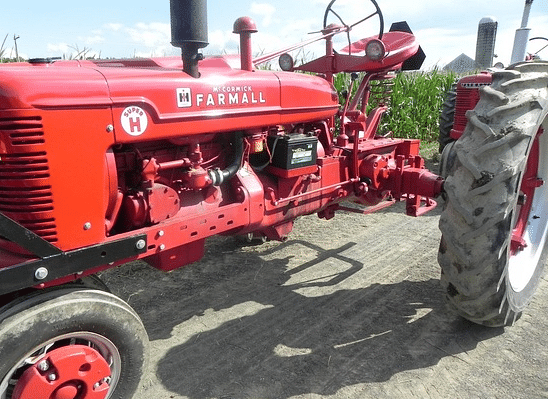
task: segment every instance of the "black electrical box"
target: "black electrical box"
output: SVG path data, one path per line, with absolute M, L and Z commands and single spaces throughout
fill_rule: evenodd
M 278 168 L 288 170 L 311 166 L 316 164 L 317 154 L 317 145 L 318 139 L 314 136 L 310 136 L 303 134 L 291 134 L 282 136 L 268 136 L 268 143 L 269 149 L 272 154 L 272 161 L 271 165 Z

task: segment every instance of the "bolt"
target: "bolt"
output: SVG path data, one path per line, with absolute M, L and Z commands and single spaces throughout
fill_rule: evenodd
M 40 371 L 47 371 L 50 367 L 49 362 L 46 360 L 42 360 L 37 366 Z
M 158 233 L 159 238 L 160 237 L 164 236 L 165 232 L 162 230 L 161 229 Z
M 137 241 L 136 244 L 135 243 L 137 249 L 140 250 L 144 249 L 146 245 L 146 243 L 144 239 L 141 239 Z
M 109 387 L 112 381 L 112 380 L 110 376 L 106 377 L 97 382 L 93 385 L 93 389 L 96 390 L 104 384 L 109 385 Z
M 164 250 L 166 246 L 163 244 L 162 243 L 159 247 L 160 250 Z
M 107 124 L 106 130 L 109 134 L 110 133 L 114 131 L 114 126 L 110 124 L 108 126 Z
M 55 381 L 57 379 L 57 375 L 54 373 L 52 373 L 47 376 L 47 377 L 49 381 Z
M 91 228 L 91 224 L 90 222 L 86 222 L 83 227 L 85 231 L 86 230 L 92 229 Z
M 35 277 L 37 280 L 41 280 L 45 279 L 48 275 L 48 269 L 44 267 L 39 267 L 35 272 Z

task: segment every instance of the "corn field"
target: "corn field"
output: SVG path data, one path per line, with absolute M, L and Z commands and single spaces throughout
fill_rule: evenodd
M 393 131 L 394 137 L 420 139 L 426 142 L 436 142 L 439 134 L 439 114 L 447 92 L 458 77 L 455 73 L 434 69 L 430 71 L 403 72 L 396 75 L 392 82 L 390 100 L 388 101 L 389 109 L 383 117 L 380 128 L 382 135 Z M 340 74 L 334 78 L 336 87 L 340 94 L 349 87 L 350 75 Z M 386 81 L 381 82 L 372 82 L 374 92 L 376 87 L 385 85 Z M 371 98 L 369 110 L 376 105 L 375 98 Z M 384 90 L 381 86 L 380 91 Z

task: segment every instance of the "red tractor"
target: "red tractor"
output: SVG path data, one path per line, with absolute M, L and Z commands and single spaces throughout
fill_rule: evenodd
M 377 135 L 378 124 L 389 106 L 381 101 L 373 110 L 367 110 L 373 82 L 391 80 L 397 71 L 420 68 L 424 56 L 406 23 L 395 24 L 385 33 L 383 15 L 375 0 L 371 0 L 375 12 L 353 24 L 327 24 L 335 0 L 328 4 L 319 40 L 325 40 L 326 55 L 296 68 L 287 53 L 309 42 L 253 60 L 250 34 L 258 30 L 250 18 L 237 19 L 233 31 L 240 36 L 241 56 L 203 57 L 199 50 L 207 45 L 206 0 L 171 0 L 172 43 L 183 50 L 181 58 L 61 61 L 40 58 L 0 67 L 0 315 L 0 399 L 57 398 L 131 398 L 137 389 L 144 369 L 148 337 L 138 315 L 123 301 L 112 294 L 94 274 L 139 258 L 166 272 L 202 258 L 205 239 L 216 234 L 247 235 L 284 241 L 297 217 L 314 213 L 323 218 L 332 218 L 350 200 L 361 205 L 360 214 L 376 211 L 399 201 L 406 201 L 408 214 L 417 216 L 435 207 L 433 198 L 444 191 L 444 179 L 425 170 L 418 142 Z M 483 324 L 500 325 L 520 314 L 540 272 L 537 250 L 525 272 L 515 270 L 522 254 L 544 243 L 547 213 L 536 209 L 541 200 L 545 144 L 538 128 L 545 115 L 546 77 L 541 64 L 528 64 L 495 74 L 495 82 L 484 93 L 488 103 L 470 117 L 474 129 L 445 152 L 447 207 L 441 223 L 444 234 L 439 255 L 449 298 L 464 316 Z M 348 35 L 356 25 L 374 18 L 379 19 L 379 34 L 334 51 L 334 35 Z M 354 74 L 342 105 L 333 84 L 333 75 L 343 72 Z M 283 71 L 258 70 L 254 65 L 279 56 Z M 528 222 L 542 226 L 543 240 L 528 240 Z M 511 94 L 532 82 L 536 85 L 524 102 Z M 518 112 L 524 112 L 524 122 L 514 128 L 511 122 Z M 485 271 L 472 268 L 478 262 L 487 265 Z

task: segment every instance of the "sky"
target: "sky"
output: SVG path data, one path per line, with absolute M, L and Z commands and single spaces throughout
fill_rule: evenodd
M 3 3 L 0 18 L 0 44 L 7 37 L 3 46 L 5 56 L 15 56 L 14 36 L 18 38 L 16 42 L 19 55 L 26 58 L 66 56 L 84 51 L 88 56 L 113 57 L 117 58 L 180 55 L 180 50 L 171 46 L 169 0 L 95 0 L 91 2 L 18 0 Z M 427 57 L 422 69 L 442 67 L 463 53 L 474 59 L 478 24 L 481 19 L 488 16 L 498 20 L 498 30 L 495 52 L 498 57 L 494 61 L 509 64 L 516 29 L 520 28 L 525 0 L 402 0 L 377 0 L 384 17 L 386 31 L 393 22 L 406 20 L 415 34 Z M 324 11 L 330 0 L 234 0 L 230 1 L 208 0 L 208 19 L 209 45 L 203 52 L 208 55 L 238 52 L 239 37 L 232 33 L 233 22 L 240 16 L 250 16 L 255 20 L 259 32 L 252 36 L 254 55 L 265 54 L 311 38 L 310 32 L 316 32 L 322 28 Z M 348 25 L 353 23 L 372 13 L 372 3 L 368 0 L 338 0 L 333 7 Z M 548 37 L 548 0 L 534 0 L 529 20 L 530 37 Z M 378 34 L 379 24 L 376 16 L 355 27 L 351 33 L 352 41 Z M 323 47 L 319 43 L 307 48 L 296 56 L 309 60 L 322 55 Z M 530 43 L 528 51 L 534 52 L 548 42 L 538 40 Z M 336 43 L 335 48 L 344 48 L 346 37 L 340 37 Z M 548 48 L 540 54 L 542 58 L 548 58 Z M 329 22 L 335 22 L 333 15 Z

